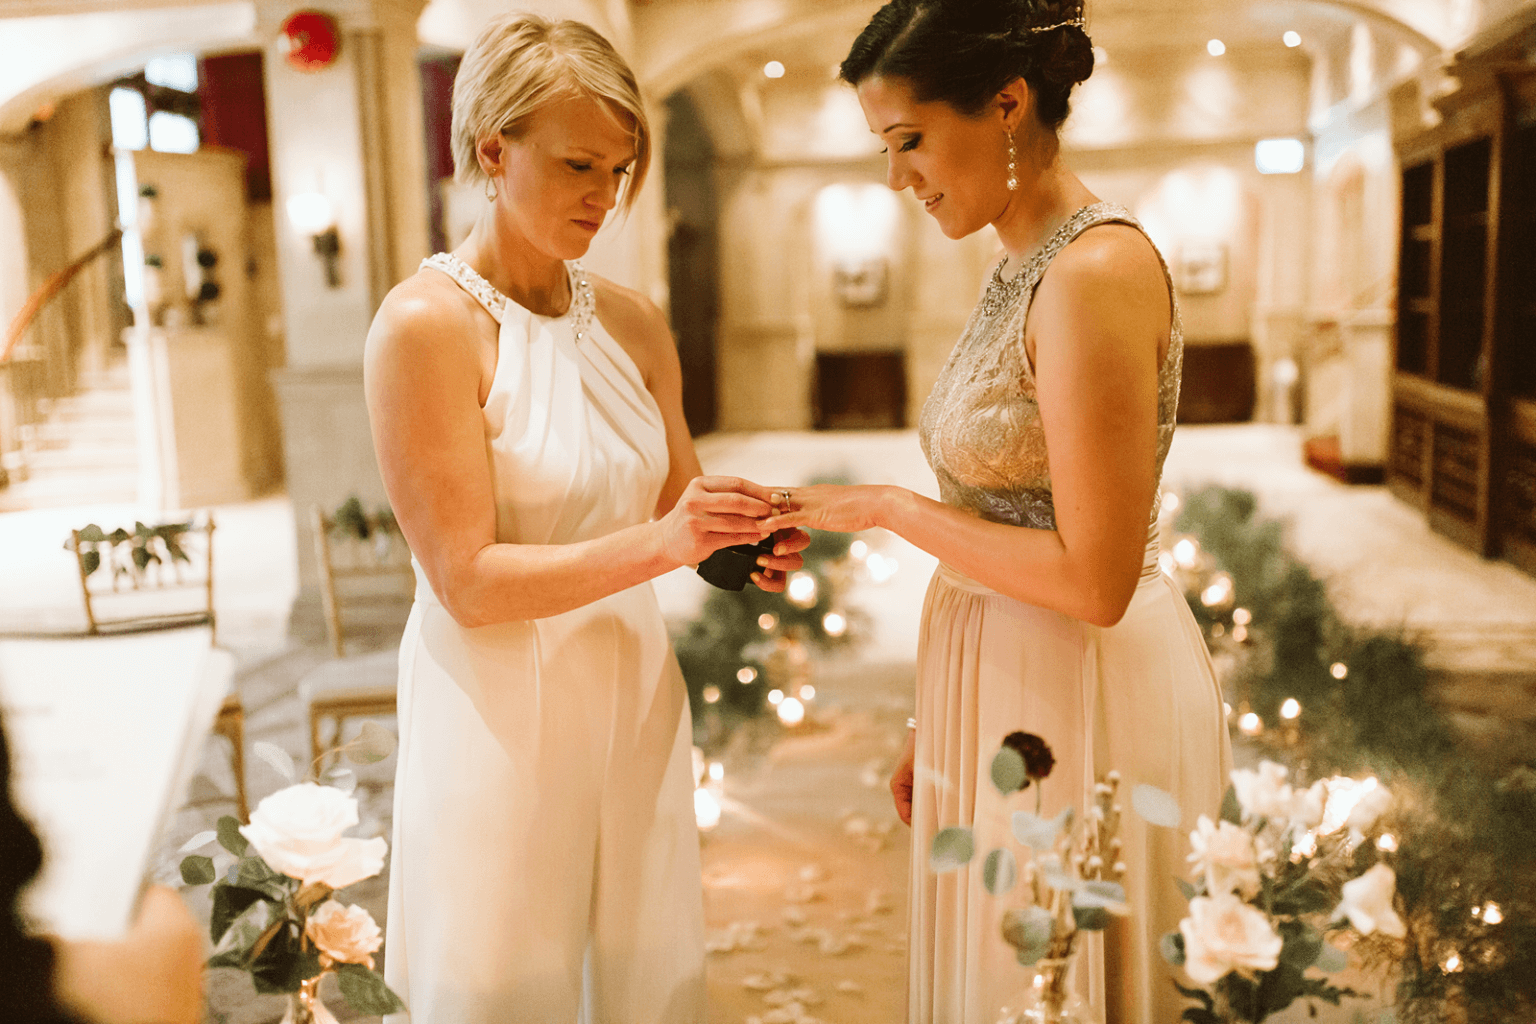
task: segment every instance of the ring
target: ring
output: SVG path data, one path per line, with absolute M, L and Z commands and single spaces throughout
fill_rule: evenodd
M 791 496 L 791 492 L 785 489 L 782 493 L 783 504 L 786 510 L 793 511 Z

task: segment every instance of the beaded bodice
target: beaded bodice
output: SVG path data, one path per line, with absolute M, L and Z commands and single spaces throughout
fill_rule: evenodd
M 421 266 L 438 270 L 450 276 L 485 308 L 500 323 L 505 306 L 513 301 L 457 256 L 447 252 L 440 252 L 423 259 Z M 592 285 L 582 265 L 575 261 L 567 261 L 565 265 L 568 272 L 572 299 L 566 314 L 548 319 L 570 318 L 572 332 L 577 343 L 582 341 L 589 330 L 595 313 L 595 300 Z
M 923 407 L 919 423 L 920 444 L 938 482 L 942 500 L 988 520 L 1048 530 L 1056 529 L 1046 438 L 1038 406 L 1034 376 L 1024 344 L 1026 318 L 1037 286 L 1054 256 L 1091 226 L 1118 221 L 1145 231 L 1123 207 L 1100 202 L 1080 209 L 1066 221 L 1011 278 L 1005 280 L 999 264 Z M 1183 350 L 1181 321 L 1170 278 L 1170 300 L 1173 305 L 1170 343 L 1158 377 L 1158 439 L 1156 453 L 1158 480 L 1172 439 L 1179 396 Z

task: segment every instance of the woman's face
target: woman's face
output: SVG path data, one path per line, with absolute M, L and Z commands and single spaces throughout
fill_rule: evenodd
M 917 102 L 905 79 L 874 77 L 863 80 L 856 90 L 870 130 L 884 141 L 888 158 L 888 186 L 898 192 L 910 187 L 948 238 L 959 239 L 1002 217 L 1011 195 L 1007 187 L 1007 140 L 1001 107 L 989 107 L 979 116 L 967 117 L 946 101 Z
M 520 134 L 482 143 L 482 156 L 496 162 L 493 153 L 499 149 L 499 167 L 487 167 L 495 172 L 497 214 L 540 251 L 559 259 L 576 259 L 585 254 L 609 212 L 616 206 L 618 195 L 637 153 L 627 115 L 616 114 L 593 98 L 579 96 L 555 101 L 531 115 Z

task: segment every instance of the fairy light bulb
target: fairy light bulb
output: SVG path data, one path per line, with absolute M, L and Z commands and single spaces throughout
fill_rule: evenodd
M 1279 711 L 1280 716 L 1287 721 L 1293 721 L 1298 718 L 1301 712 L 1301 706 L 1295 698 L 1287 698 L 1282 704 Z
M 758 673 L 756 669 L 751 666 L 744 666 L 736 672 L 736 677 L 739 683 L 745 685 L 755 682 L 758 677 Z
M 694 802 L 697 828 L 701 831 L 709 831 L 716 827 L 719 823 L 722 811 L 719 801 L 707 788 L 697 788 L 694 793 Z
M 777 705 L 777 713 L 779 718 L 784 725 L 795 726 L 804 721 L 806 714 L 806 709 L 801 700 L 795 697 L 784 697 Z
M 710 685 L 703 689 L 702 694 L 704 701 L 709 704 L 717 703 L 721 698 L 721 692 L 718 686 Z

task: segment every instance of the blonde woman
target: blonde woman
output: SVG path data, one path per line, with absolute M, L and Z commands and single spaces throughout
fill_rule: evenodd
M 464 57 L 454 88 L 452 134 L 457 176 L 486 191 L 486 208 L 463 246 L 430 259 L 385 299 L 368 338 L 364 372 L 375 446 L 388 494 L 417 562 L 417 593 L 400 652 L 400 732 L 387 932 L 387 979 L 409 1006 L 401 1024 L 609 1021 L 631 1024 L 684 1024 L 704 1020 L 702 907 L 686 693 L 648 580 L 727 545 L 761 540 L 769 493 L 737 479 L 703 477 L 682 417 L 680 372 L 674 345 L 660 311 L 639 295 L 588 273 L 577 262 L 614 208 L 632 203 L 650 161 L 651 138 L 633 75 L 607 41 L 585 25 L 514 14 L 491 22 Z M 788 530 L 755 581 L 773 591 L 799 563 L 805 534 Z

